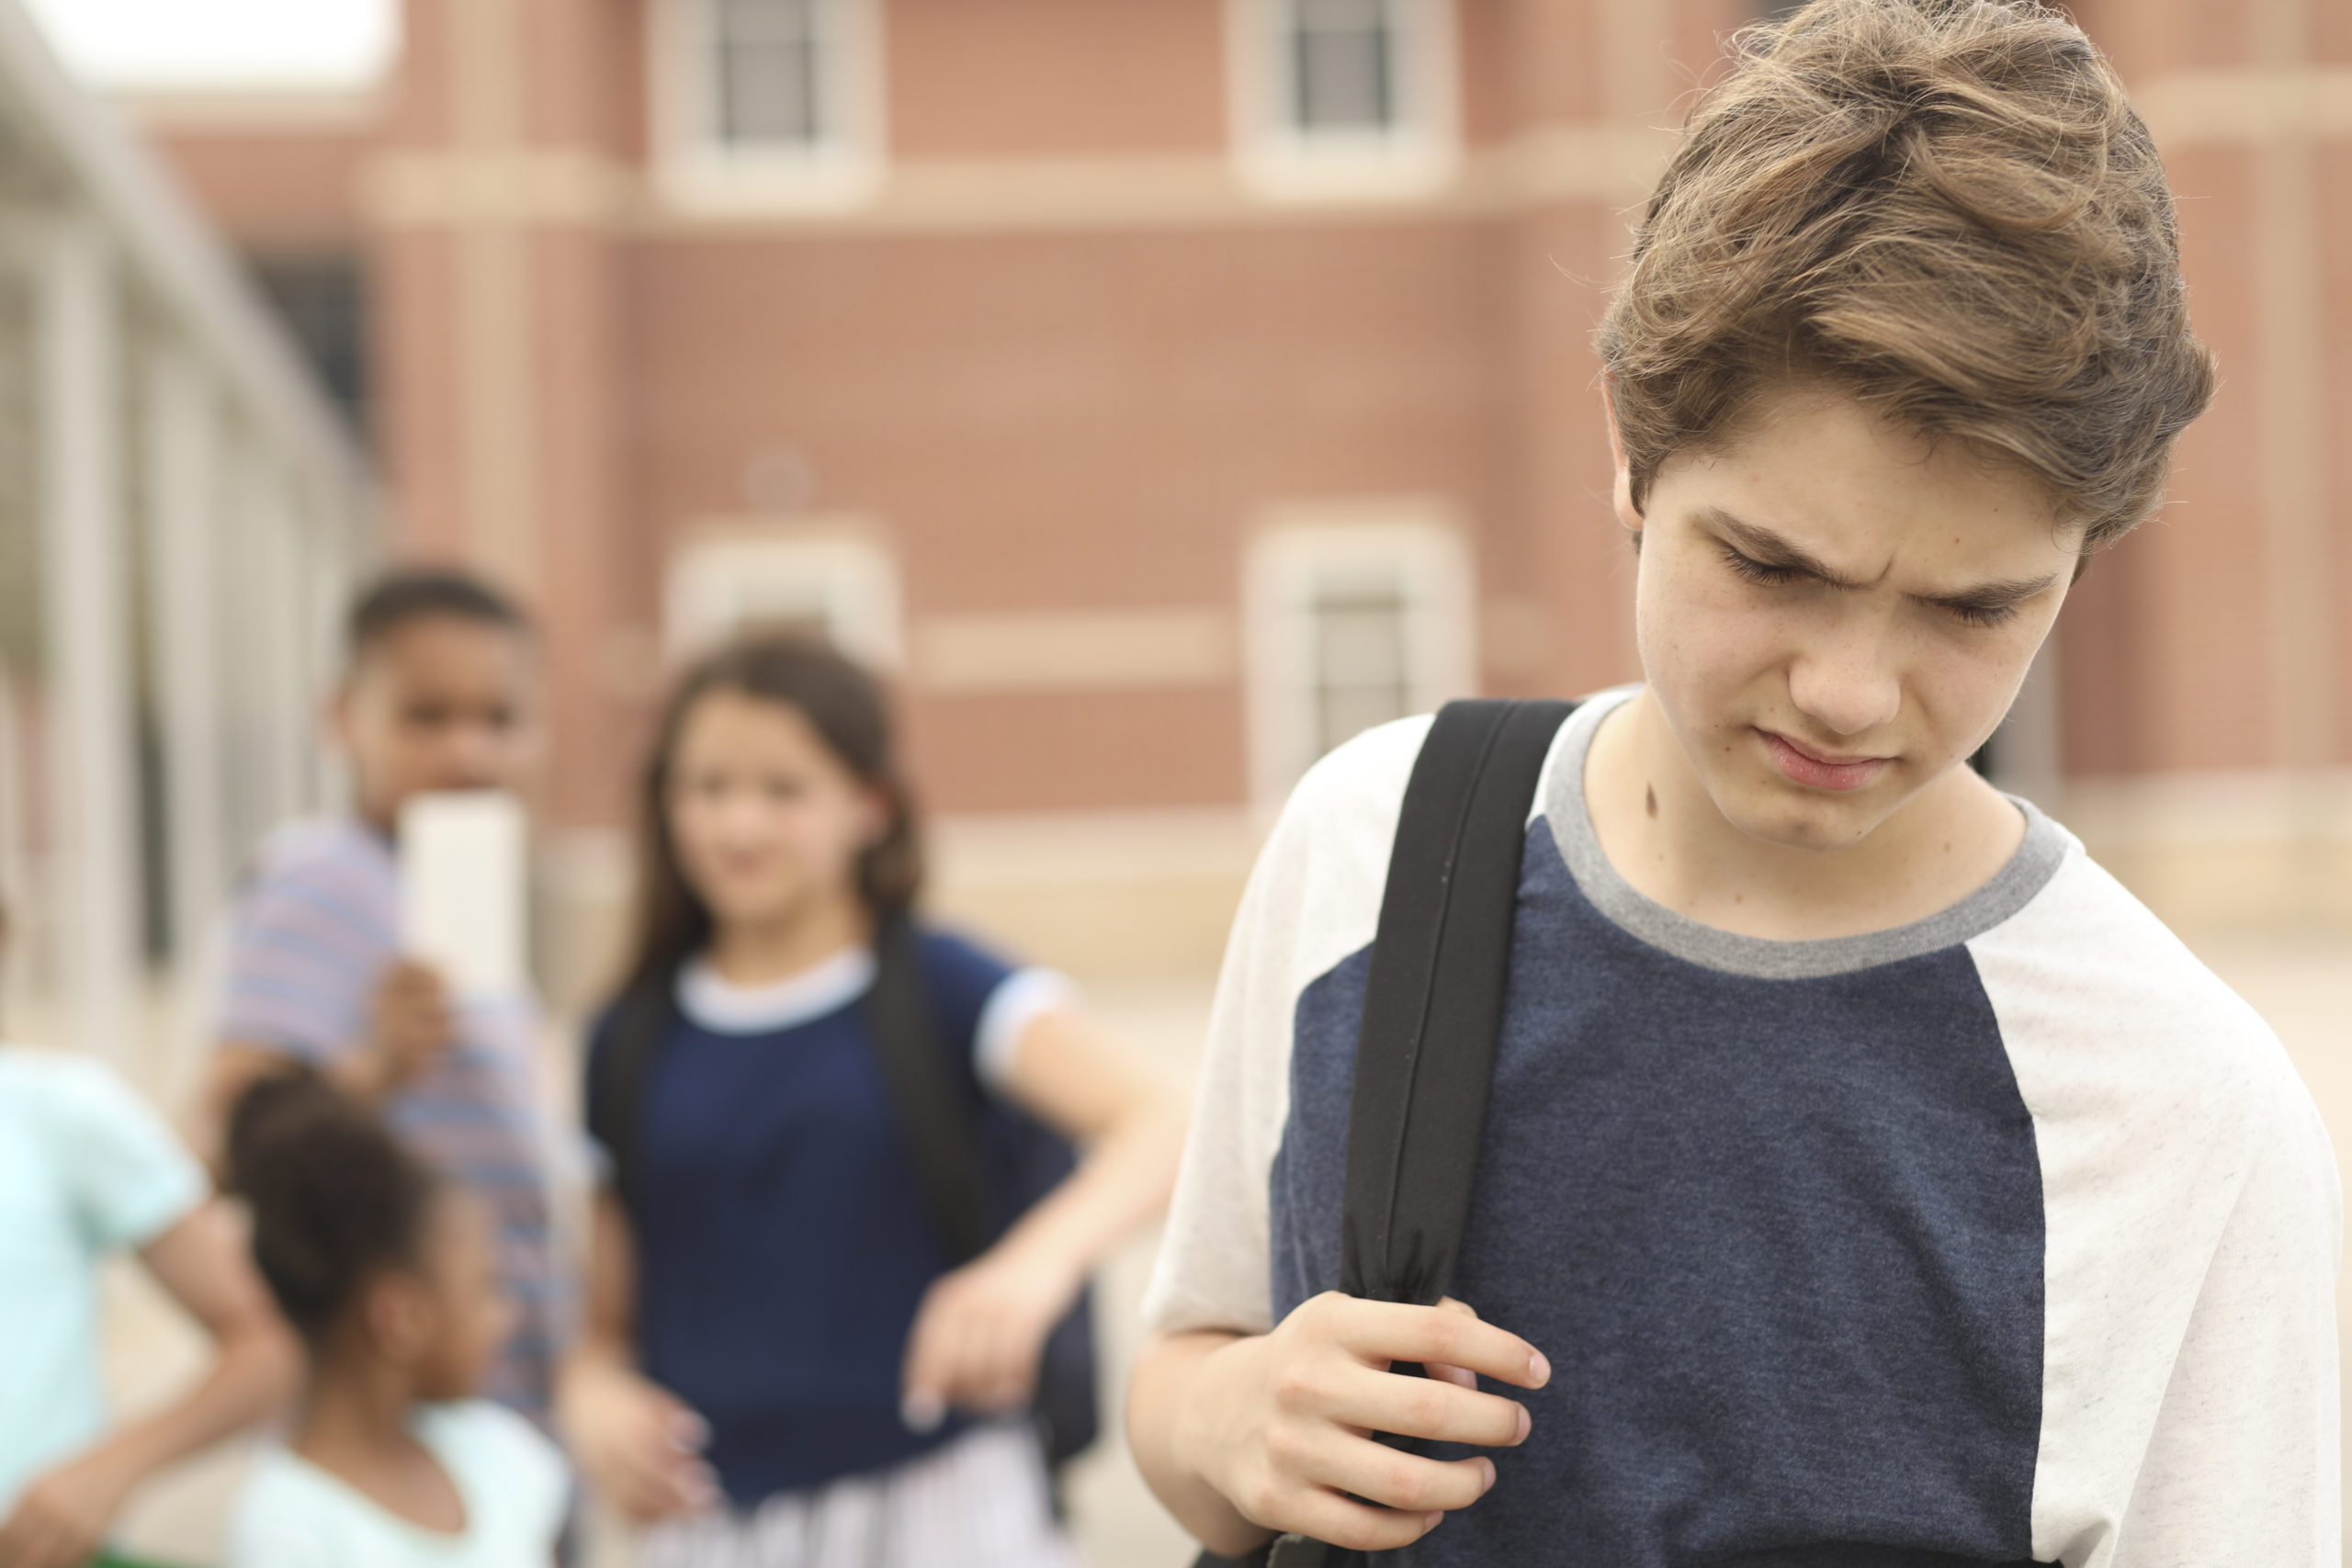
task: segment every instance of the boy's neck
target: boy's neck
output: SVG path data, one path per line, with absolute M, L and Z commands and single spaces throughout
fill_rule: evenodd
M 1966 767 L 1955 768 L 1908 801 L 1860 841 L 1845 849 L 1822 851 L 1770 843 L 1743 833 L 1721 814 L 1646 689 L 1603 717 L 1587 758 L 1584 792 L 1596 835 L 1611 865 L 1641 894 L 1668 908 L 1720 930 L 1772 940 L 1815 940 L 1862 934 L 1905 925 L 1951 907 L 1992 878 L 2017 851 L 2025 830 L 2022 816 L 2011 803 Z
M 403 1370 L 377 1357 L 328 1351 L 313 1358 L 312 1384 L 288 1446 L 297 1454 L 394 1515 L 427 1529 L 452 1533 L 466 1529 L 463 1503 L 454 1483 L 412 1431 L 410 1422 L 416 1403 L 413 1379 Z

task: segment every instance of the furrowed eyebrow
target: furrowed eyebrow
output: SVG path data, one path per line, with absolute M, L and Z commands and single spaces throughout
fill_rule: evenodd
M 1831 586 L 1851 590 L 1868 585 L 1842 576 L 1800 547 L 1773 531 L 1743 521 L 1715 508 L 1706 508 L 1701 515 L 1744 553 L 1761 565 L 1805 573 Z
M 1766 566 L 1802 572 L 1834 587 L 1849 590 L 1870 586 L 1840 575 L 1783 536 L 1711 507 L 1702 513 L 1704 519 L 1750 558 Z M 1957 612 L 1980 614 L 2001 611 L 2037 595 L 2057 581 L 2057 572 L 2037 578 L 1990 581 L 1951 594 L 1922 596 L 1922 602 Z
M 1929 597 L 1927 602 L 1946 609 L 1973 613 L 1998 612 L 2032 598 L 2056 582 L 2057 573 L 2052 573 L 2037 579 L 2005 580 L 1983 583 L 1958 593 Z

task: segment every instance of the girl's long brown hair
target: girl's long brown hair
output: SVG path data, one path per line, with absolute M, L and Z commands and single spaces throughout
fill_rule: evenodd
M 623 991 L 667 988 L 684 961 L 707 944 L 713 931 L 710 912 L 685 879 L 670 829 L 667 806 L 675 752 L 684 719 L 702 697 L 723 691 L 789 707 L 803 716 L 839 761 L 865 785 L 882 795 L 889 823 L 882 836 L 860 856 L 855 870 L 858 895 L 877 921 L 907 912 L 921 888 L 922 863 L 919 822 L 913 799 L 899 768 L 887 701 L 876 680 L 863 667 L 824 645 L 804 637 L 779 635 L 747 637 L 707 657 L 685 672 L 666 705 L 642 779 L 639 805 L 641 863 L 635 944 Z

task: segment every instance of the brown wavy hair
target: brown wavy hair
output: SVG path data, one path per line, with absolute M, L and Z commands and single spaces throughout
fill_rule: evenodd
M 804 637 L 776 635 L 750 637 L 712 653 L 685 671 L 666 705 L 641 782 L 639 827 L 641 852 L 636 938 L 623 992 L 668 987 L 684 962 L 707 943 L 713 931 L 709 910 L 686 881 L 669 827 L 667 802 L 680 733 L 690 711 L 707 695 L 724 691 L 792 708 L 805 718 L 840 761 L 865 785 L 878 792 L 887 802 L 890 819 L 883 835 L 862 853 L 854 868 L 859 897 L 878 922 L 908 912 L 922 888 L 923 861 L 919 816 L 899 762 L 887 700 L 879 683 L 865 668 L 821 643 Z
M 2077 27 L 2033 0 L 1815 0 L 1784 19 L 1743 30 L 1727 76 L 1702 96 L 1641 220 L 1631 266 L 1600 325 L 1598 344 L 1638 507 L 1667 458 L 1735 439 L 1761 391 L 1793 383 L 1826 383 L 1929 440 L 1957 439 L 2037 479 L 2091 552 L 2125 534 L 2159 504 L 2176 437 L 2208 404 L 2217 378 L 2211 354 L 2190 333 L 2172 199 L 2154 145 L 2113 72 Z

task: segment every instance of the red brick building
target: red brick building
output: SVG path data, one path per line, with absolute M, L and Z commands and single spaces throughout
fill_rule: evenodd
M 550 872 L 571 908 L 610 900 L 629 781 L 665 655 L 747 618 L 812 621 L 899 671 L 951 898 L 1082 964 L 1197 965 L 1212 957 L 1261 811 L 1319 748 L 1362 724 L 1458 692 L 1586 688 L 1630 674 L 1627 552 L 1613 525 L 1589 333 L 1684 95 L 1750 9 L 1730 0 L 408 0 L 401 64 L 366 97 L 152 101 L 134 106 L 200 201 L 300 314 L 363 410 L 411 549 L 469 559 L 518 586 L 546 618 L 554 682 Z M 2179 186 L 2198 324 L 2222 356 L 2226 389 L 2185 446 L 2175 505 L 2091 574 L 1996 758 L 2020 787 L 2046 795 L 2168 914 L 2213 919 L 2352 918 L 2352 681 L 2346 680 L 2352 351 L 2352 6 L 2312 0 L 2085 0 L 2075 11 L 2130 78 Z

